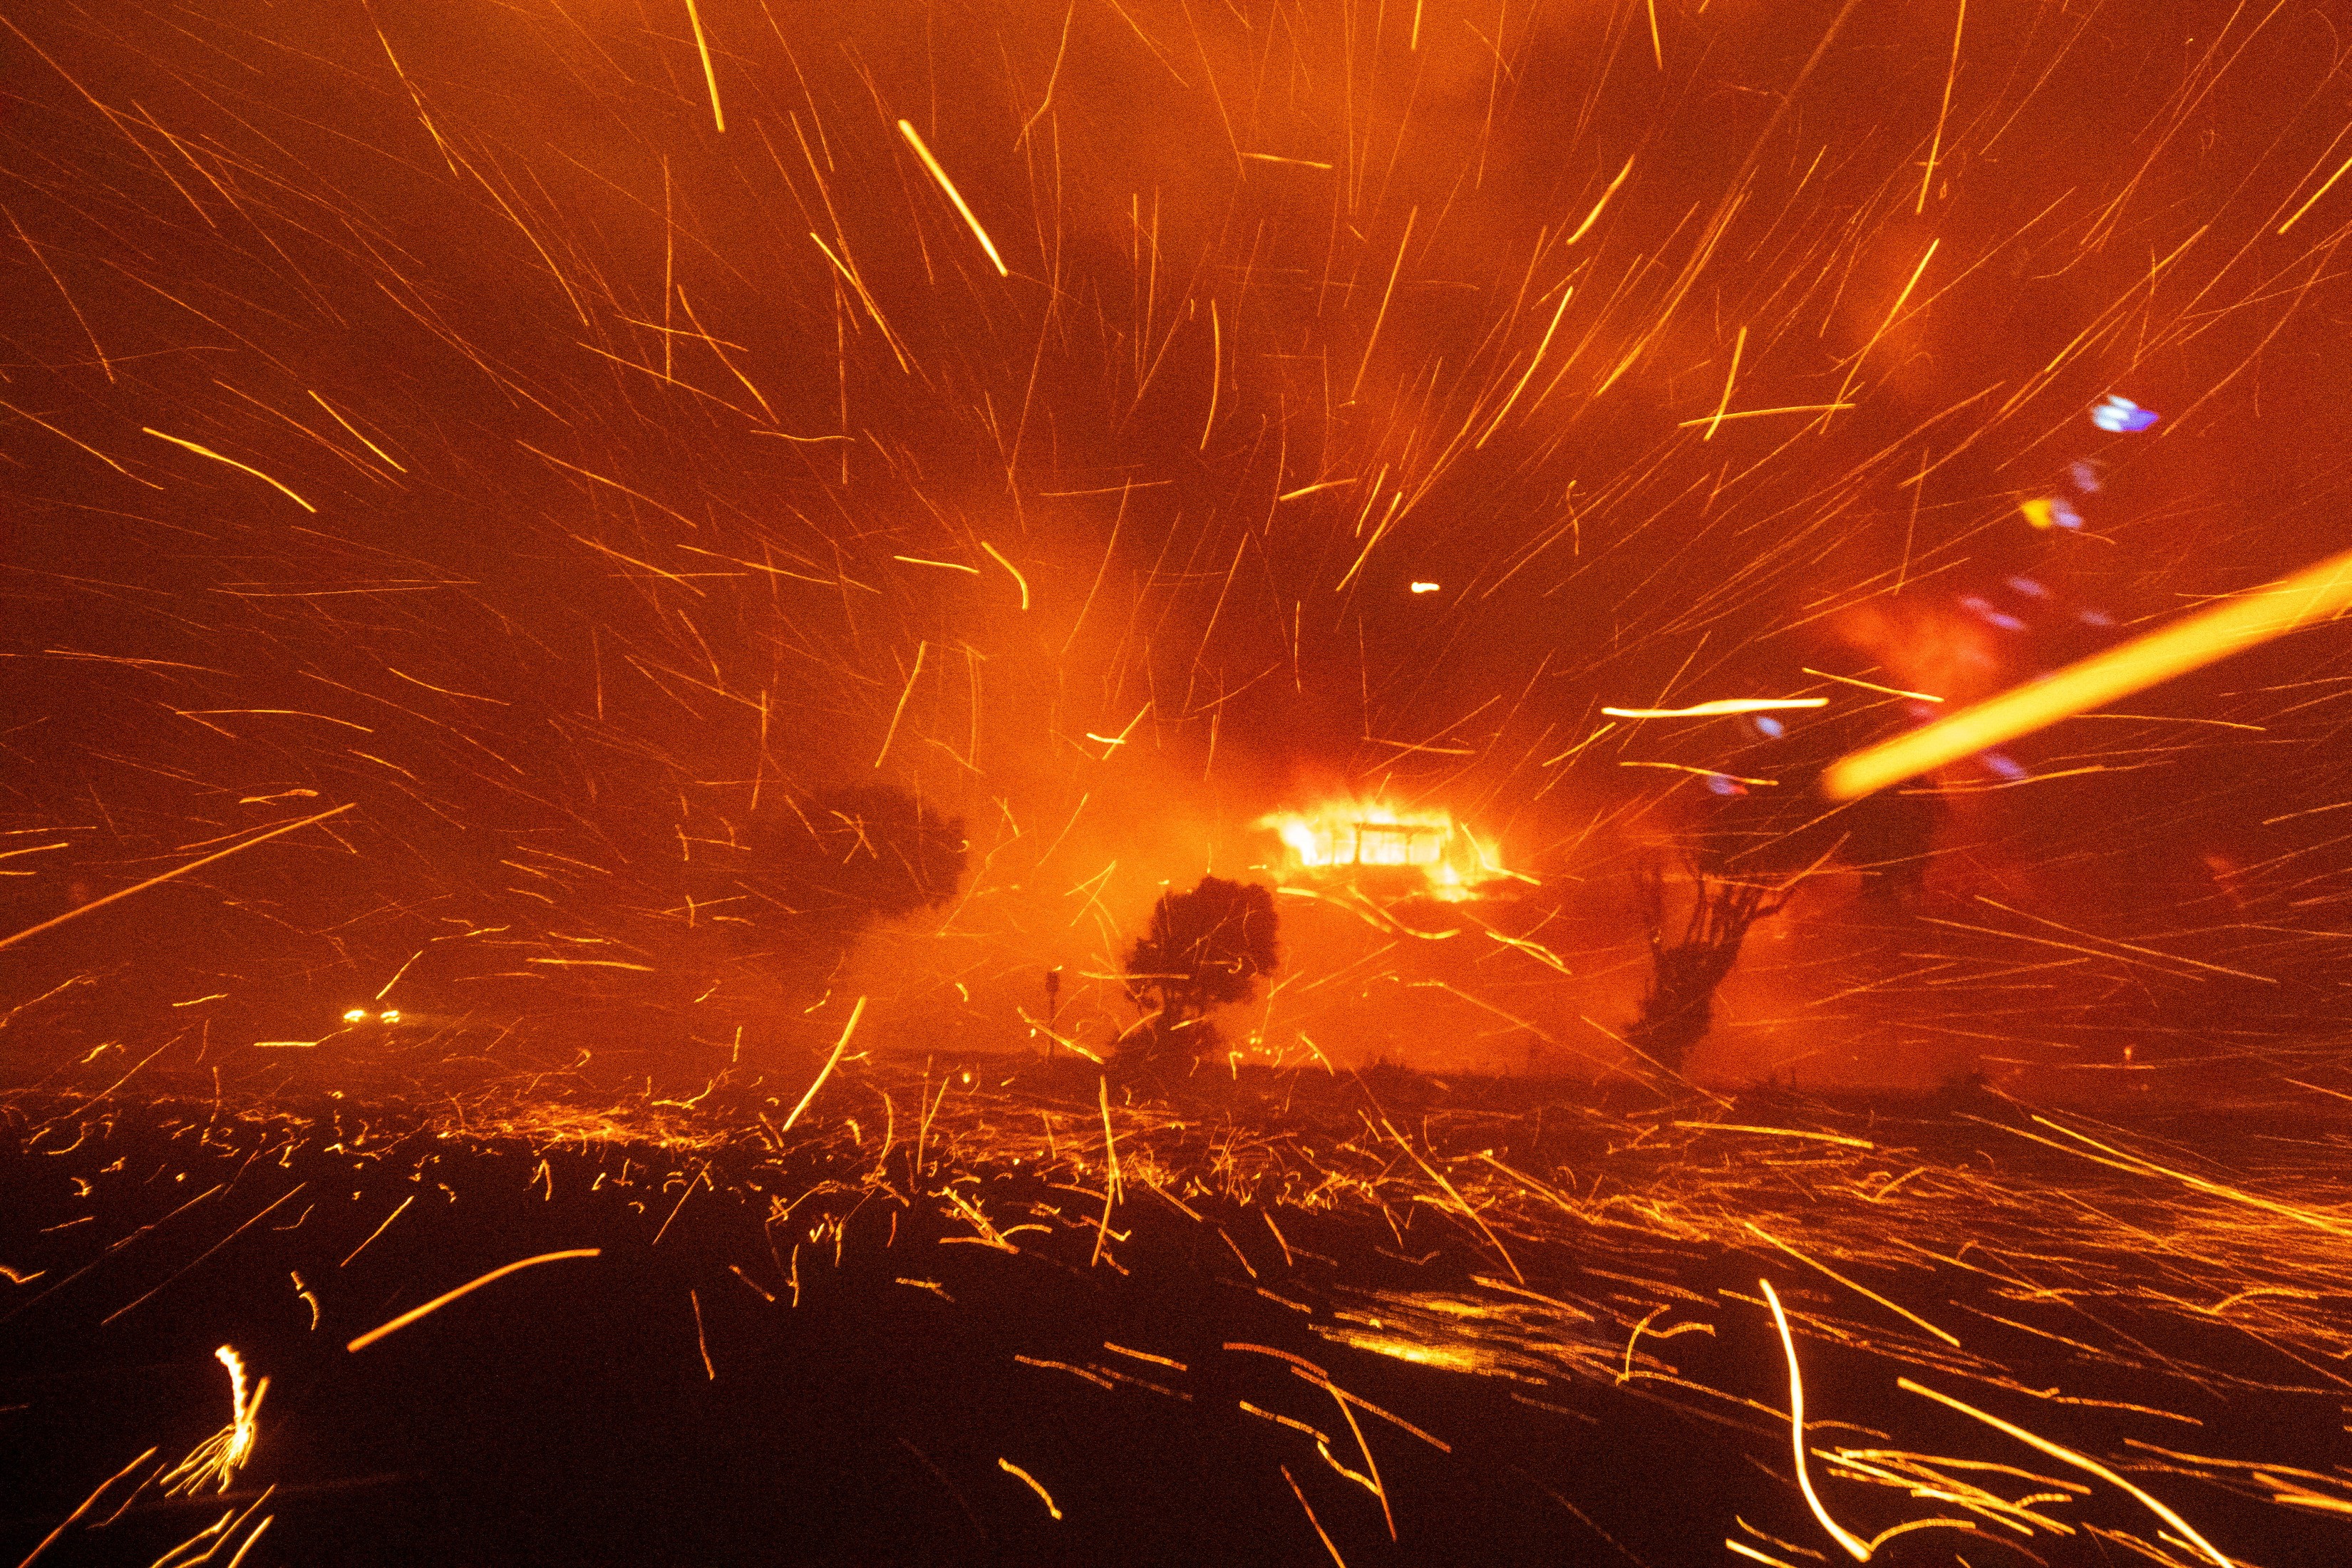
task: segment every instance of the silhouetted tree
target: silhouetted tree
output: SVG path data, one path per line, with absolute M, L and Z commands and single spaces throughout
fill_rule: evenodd
M 1157 1056 L 1178 1047 L 1178 1031 L 1192 1028 L 1205 1036 L 1204 1014 L 1217 1005 L 1248 999 L 1259 977 L 1277 968 L 1276 916 L 1270 890 L 1263 887 L 1208 876 L 1190 891 L 1164 893 L 1155 906 L 1147 933 L 1134 944 L 1127 963 L 1129 996 L 1146 1011 L 1146 1021 L 1133 1036 L 1139 1055 Z
M 1679 1072 L 1690 1051 L 1710 1030 L 1714 994 L 1735 964 L 1748 930 L 1759 921 L 1780 911 L 1789 895 L 1757 884 L 1717 879 L 1696 862 L 1689 865 L 1693 900 L 1678 937 L 1669 942 L 1663 876 L 1654 864 L 1639 875 L 1638 885 L 1652 956 L 1652 980 L 1627 1037 L 1640 1050 L 1670 1070 Z

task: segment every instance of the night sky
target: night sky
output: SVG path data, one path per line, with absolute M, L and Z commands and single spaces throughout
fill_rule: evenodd
M 1986 695 L 2343 548 L 2338 248 L 2352 219 L 2334 32 L 2314 9 L 1787 5 L 840 7 L 775 3 L 276 6 L 18 8 L 4 38 L 5 572 L 0 763 L 12 930 L 319 810 L 352 810 L 61 928 L 10 954 L 8 1005 L 45 994 L 86 1033 L 195 1023 L 231 1043 L 304 1032 L 402 973 L 390 1002 L 440 1017 L 594 1030 L 612 1047 L 745 1038 L 822 1049 L 859 993 L 885 1047 L 1019 1046 L 1055 964 L 1099 1047 L 1132 1016 L 1115 977 L 1155 898 L 1203 874 L 1276 875 L 1266 814 L 1367 802 L 1451 814 L 1512 870 L 1449 947 L 1286 900 L 1291 984 L 1225 1034 L 1267 1060 L 1320 1047 L 1446 1069 L 1611 1071 L 1644 975 L 1636 873 L 1729 834 L 1764 880 L 1814 872 L 1727 982 L 1701 1077 L 1911 1082 L 2049 1068 L 2104 1086 L 2126 1058 L 2309 1046 L 2340 1023 L 2343 637 L 2324 626 L 1916 782 L 1904 823 L 1867 808 L 1821 831 L 1813 773 L 1933 710 Z M 1612 721 L 1600 709 L 1810 696 L 1772 737 L 1752 717 Z M 2107 433 L 2089 415 L 2111 393 L 2161 416 L 2145 431 Z M 898 827 L 869 843 L 856 801 L 899 803 Z

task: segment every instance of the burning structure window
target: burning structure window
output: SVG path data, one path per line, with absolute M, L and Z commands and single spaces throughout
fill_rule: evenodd
M 1435 864 L 1442 857 L 1446 830 L 1403 825 L 1363 823 L 1353 825 L 1354 863 L 1365 866 L 1412 866 Z

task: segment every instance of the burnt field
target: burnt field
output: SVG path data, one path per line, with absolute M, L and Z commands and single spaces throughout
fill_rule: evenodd
M 252 1081 L 122 1077 L 120 1057 L 10 1096 L 0 1171 L 0 1405 L 11 1491 L 5 1550 L 55 1563 L 233 1561 L 266 1529 L 272 1559 L 342 1563 L 1549 1563 L 1839 1562 L 1907 1563 L 2312 1563 L 2347 1547 L 2344 1132 L 2309 1111 L 2152 1110 L 2125 1127 L 1987 1095 L 1889 1105 L 1319 1071 L 1122 1083 L 1083 1063 L 847 1061 L 817 1087 L 724 1072 L 695 1096 L 613 1095 L 487 1069 L 458 1094 L 346 1093 L 285 1069 Z M 373 1340 L 364 1337 L 471 1280 L 537 1258 Z M 192 1449 L 219 1458 L 249 1425 L 243 1462 L 166 1475 Z M 223 1345 L 268 1390 L 234 1409 Z M 1802 1385 L 1804 1476 L 1790 1430 L 1791 1350 Z

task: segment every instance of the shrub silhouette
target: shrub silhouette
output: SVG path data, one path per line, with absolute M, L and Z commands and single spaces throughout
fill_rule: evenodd
M 1628 1026 L 1626 1038 L 1652 1061 L 1676 1074 L 1711 1026 L 1715 993 L 1735 965 L 1747 935 L 1755 923 L 1778 912 L 1789 900 L 1786 890 L 1769 890 L 1759 885 L 1712 879 L 1696 863 L 1689 866 L 1692 901 L 1679 936 L 1670 940 L 1663 877 L 1656 866 L 1646 867 L 1636 880 L 1652 956 L 1652 978 L 1636 1019 Z
M 1142 1056 L 1173 1053 L 1181 1045 L 1179 1031 L 1192 1030 L 1192 1055 L 1213 1037 L 1202 1019 L 1212 1006 L 1248 999 L 1258 978 L 1278 967 L 1277 921 L 1270 890 L 1263 887 L 1207 876 L 1191 891 L 1164 893 L 1155 906 L 1147 933 L 1133 946 L 1127 963 L 1129 995 L 1145 1011 L 1145 1022 L 1130 1037 Z

